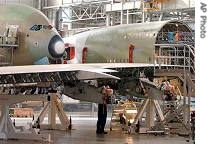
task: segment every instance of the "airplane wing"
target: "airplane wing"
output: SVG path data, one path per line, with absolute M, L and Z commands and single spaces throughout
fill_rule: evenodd
M 58 81 L 75 80 L 88 79 L 105 78 L 120 79 L 120 78 L 106 73 L 114 72 L 118 72 L 117 71 L 98 67 L 94 67 L 90 65 L 82 64 L 52 64 L 50 65 L 38 65 L 18 66 L 5 66 L 0 68 L 0 84 L 17 83 L 22 83 L 41 82 Z
M 138 68 L 145 67 L 143 68 L 147 67 L 162 66 L 160 67 L 174 66 L 178 67 L 181 65 L 174 65 L 160 64 L 144 63 L 90 63 L 86 64 L 70 64 L 73 65 L 78 65 L 82 66 L 84 65 L 89 66 L 93 68 L 107 69 L 122 68 Z
M 105 69 L 114 68 L 127 68 L 142 67 L 154 67 L 154 64 L 140 63 L 88 63 L 90 64 L 85 64 L 90 66 L 92 67 Z
M 100 78 L 119 79 L 120 78 L 111 74 L 118 71 L 112 69 L 131 68 L 154 67 L 154 64 L 136 63 L 91 63 L 87 64 L 62 64 L 40 65 L 17 66 L 8 66 L 0 67 L 0 85 L 11 84 L 23 84 L 47 82 L 71 82 L 65 86 L 63 93 L 75 99 L 98 103 L 102 102 L 100 91 L 100 88 L 95 87 L 83 82 L 77 80 L 91 80 Z M 77 82 L 76 84 L 75 86 L 75 82 Z
M 16 66 L 4 66 L 0 68 L 0 84 L 17 83 L 24 83 L 43 82 L 62 81 L 77 80 L 94 79 L 103 78 L 120 79 L 120 78 L 110 74 L 107 73 L 111 73 L 116 72 L 118 71 L 112 69 L 119 68 L 134 68 L 147 67 L 151 67 L 158 66 L 158 65 L 142 63 L 91 63 L 87 64 L 60 64 L 42 65 L 38 65 Z M 170 66 L 168 65 L 160 65 L 163 66 Z
M 42 73 L 51 72 L 55 72 L 72 71 L 77 71 L 79 70 L 84 71 L 107 72 L 116 72 L 116 71 L 108 69 L 98 68 L 92 67 L 92 65 L 84 64 L 52 64 L 50 65 L 36 65 L 18 66 L 9 66 L 1 67 L 0 71 L 0 75 L 9 74 L 16 74 L 33 73 L 39 73 L 44 72 Z

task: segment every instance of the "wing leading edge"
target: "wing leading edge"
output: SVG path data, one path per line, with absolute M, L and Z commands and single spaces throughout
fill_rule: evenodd
M 90 79 L 107 78 L 116 79 L 120 79 L 120 78 L 106 73 L 116 72 L 118 72 L 114 70 L 101 68 L 98 67 L 98 68 L 83 64 L 54 64 L 50 65 L 38 65 L 18 66 L 9 66 L 1 67 L 0 70 L 0 84 L 19 83 L 43 82 L 58 81 L 80 80 Z
M 1 67 L 0 70 L 0 84 L 11 83 L 26 82 L 45 81 L 49 81 L 70 80 L 77 80 L 94 79 L 103 78 L 120 79 L 120 78 L 107 73 L 112 73 L 117 71 L 112 69 L 119 68 L 134 68 L 149 67 L 160 66 L 157 64 L 135 63 L 90 63 L 88 64 L 59 64 L 43 65 L 39 65 L 17 66 L 9 66 Z M 168 65 L 160 65 L 163 66 L 170 66 Z

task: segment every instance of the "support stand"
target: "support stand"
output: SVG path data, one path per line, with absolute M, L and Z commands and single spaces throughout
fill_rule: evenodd
M 0 115 L 0 139 L 14 139 L 31 140 L 37 140 L 46 141 L 50 142 L 50 137 L 49 135 L 37 134 L 33 131 L 22 132 L 18 132 L 13 124 L 13 123 L 9 115 L 9 105 L 20 102 L 22 102 L 31 98 L 32 99 L 33 99 L 37 96 L 31 96 L 27 95 L 27 99 L 24 95 L 0 95 L 1 117 Z M 44 100 L 42 96 L 40 99 Z M 39 99 L 39 98 L 40 97 L 36 98 Z
M 155 112 L 154 108 L 155 108 L 159 117 L 162 123 L 164 120 L 164 116 L 159 104 L 157 100 L 147 99 L 145 100 L 144 101 L 142 105 L 139 109 L 137 114 L 134 120 L 133 124 L 136 124 L 137 123 L 139 119 L 141 119 L 145 111 L 147 110 L 146 124 L 147 128 L 149 128 L 153 126 L 154 126 L 154 122 Z
M 65 130 L 69 129 L 70 124 L 71 125 L 70 121 L 64 111 L 61 102 L 59 102 L 58 93 L 50 93 L 48 97 L 48 101 L 46 105 L 44 107 L 40 113 L 38 117 L 39 120 L 38 120 L 41 127 L 39 128 L 44 129 L 61 130 Z M 40 124 L 44 122 L 44 117 L 45 117 L 48 112 L 48 124 Z M 60 122 L 60 124 L 56 124 L 56 114 L 58 115 Z
M 163 112 L 159 103 L 159 100 L 163 100 L 161 98 L 163 94 L 163 92 L 159 89 L 151 82 L 145 79 L 140 79 L 147 93 L 147 99 L 145 100 L 144 101 L 141 107 L 140 107 L 136 116 L 133 123 L 133 126 L 137 123 L 139 119 L 141 119 L 145 111 L 146 111 L 146 128 L 155 128 L 152 126 L 157 126 L 159 130 L 163 128 L 166 129 L 165 124 L 168 124 L 169 121 L 175 118 L 177 118 L 182 125 L 187 131 L 189 129 L 185 123 L 183 122 L 182 121 L 179 115 L 182 111 L 186 109 L 186 105 L 182 105 L 179 107 L 173 103 L 173 107 L 170 107 L 170 108 L 167 113 L 163 114 Z M 161 122 L 162 128 L 157 125 L 155 125 L 155 112 L 159 117 L 159 121 Z M 155 110 L 156 108 L 156 112 Z M 177 108 L 174 108 L 175 107 Z

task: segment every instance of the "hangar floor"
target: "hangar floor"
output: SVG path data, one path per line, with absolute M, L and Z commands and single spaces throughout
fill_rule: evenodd
M 178 144 L 193 144 L 192 140 L 189 141 L 191 142 L 186 142 L 187 138 L 177 136 L 173 135 L 158 135 L 158 136 L 143 134 L 134 134 L 130 135 L 118 130 L 109 131 L 109 126 L 110 118 L 108 118 L 106 128 L 108 134 L 96 134 L 95 130 L 96 128 L 96 124 L 97 118 L 91 117 L 80 117 L 76 116 L 78 117 L 72 117 L 73 129 L 70 131 L 47 130 L 42 130 L 39 132 L 44 133 L 51 134 L 52 144 L 67 144 L 71 143 L 76 144 L 126 144 Z M 38 141 L 37 141 L 15 140 L 0 140 L 0 144 L 21 144 L 25 143 L 36 144 L 45 144 L 48 142 Z M 29 118 L 16 118 L 16 125 L 21 125 L 26 124 L 26 123 L 31 121 L 31 119 Z

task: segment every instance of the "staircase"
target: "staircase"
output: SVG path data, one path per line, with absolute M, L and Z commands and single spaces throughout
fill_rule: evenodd
M 171 77 L 177 77 L 184 83 L 186 83 L 185 87 L 189 89 L 188 90 L 185 96 L 195 96 L 195 62 L 194 64 L 195 57 L 194 48 L 192 45 L 182 44 L 155 44 L 155 50 L 154 64 L 156 65 L 154 68 L 154 75 L 158 77 L 166 77 L 164 76 Z
M 191 97 L 195 97 L 195 62 L 194 64 L 195 58 L 194 48 L 192 45 L 184 44 L 155 44 L 154 55 L 154 75 L 157 77 L 171 77 L 180 79 L 183 83 L 183 93 L 181 94 L 183 99 L 183 104 L 180 100 L 179 103 L 174 104 L 174 107 L 168 110 L 164 113 L 165 120 L 164 121 L 165 124 L 172 124 L 169 122 L 175 118 L 176 118 L 178 124 L 173 124 L 178 126 L 182 125 L 176 130 L 183 131 L 183 127 L 186 131 L 190 130 L 189 126 L 190 120 L 190 101 Z

